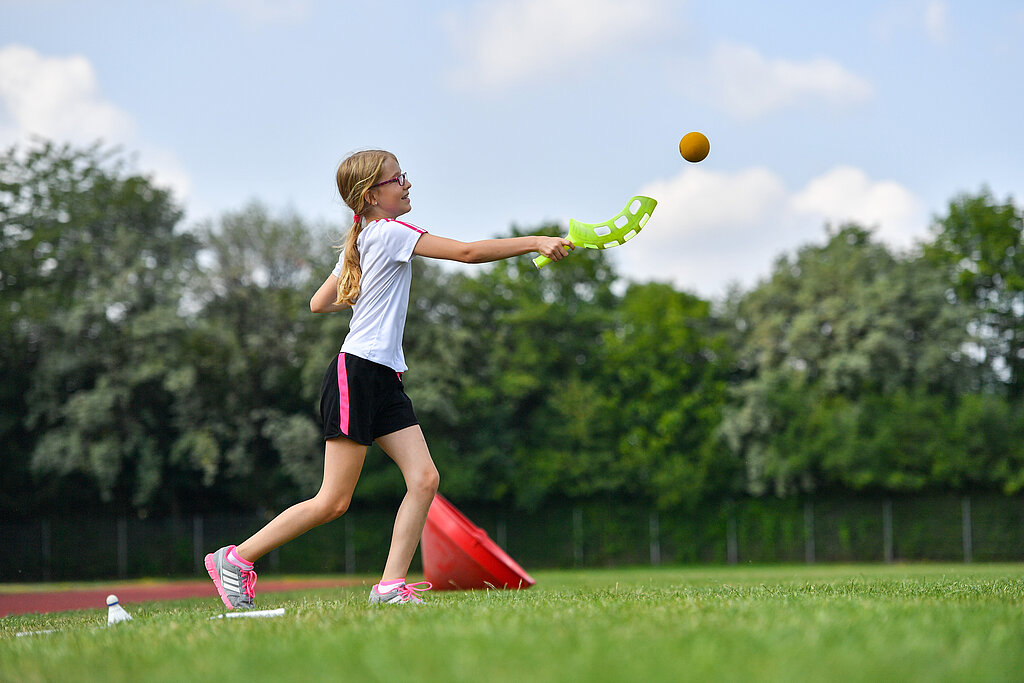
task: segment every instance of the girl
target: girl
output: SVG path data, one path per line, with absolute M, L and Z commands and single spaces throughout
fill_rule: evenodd
M 324 482 L 315 497 L 288 508 L 242 544 L 227 546 L 207 555 L 204 563 L 227 609 L 252 609 L 256 579 L 253 563 L 265 554 L 317 526 L 338 518 L 347 511 L 369 446 L 375 440 L 400 469 L 408 489 L 397 512 L 389 554 L 380 580 L 370 591 L 369 602 L 393 604 L 423 603 L 414 593 L 431 588 L 429 582 L 407 585 L 404 579 L 421 536 L 440 479 L 411 404 L 402 386 L 401 374 L 407 370 L 402 345 L 410 288 L 413 255 L 471 263 L 484 263 L 535 252 L 556 261 L 566 256 L 573 245 L 565 238 L 534 236 L 462 242 L 433 235 L 420 228 L 396 219 L 411 210 L 409 180 L 393 154 L 379 149 L 354 153 L 340 163 L 335 177 L 341 197 L 355 215 L 337 266 L 312 297 L 309 308 L 316 313 L 354 308 L 349 330 L 340 351 L 325 372 L 320 396 L 325 443 Z

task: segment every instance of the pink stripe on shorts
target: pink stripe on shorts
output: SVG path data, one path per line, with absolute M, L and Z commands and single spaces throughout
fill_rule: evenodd
M 340 427 L 343 433 L 349 434 L 349 420 L 350 408 L 348 382 L 345 359 L 345 354 L 339 354 L 337 369 L 337 374 L 339 394 L 339 409 Z

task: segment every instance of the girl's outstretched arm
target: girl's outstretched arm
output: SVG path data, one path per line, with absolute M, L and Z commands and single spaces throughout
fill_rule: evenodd
M 310 300 L 310 308 L 313 313 L 320 313 L 335 312 L 349 308 L 348 304 L 335 304 L 337 293 L 338 277 L 331 273 Z
M 415 254 L 431 258 L 450 260 L 466 263 L 486 263 L 534 252 L 540 253 L 553 261 L 557 261 L 566 256 L 573 245 L 568 239 L 562 237 L 530 236 L 463 242 L 426 233 L 419 238 L 414 250 Z

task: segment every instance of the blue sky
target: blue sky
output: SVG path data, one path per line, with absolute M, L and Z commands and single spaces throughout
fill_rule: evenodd
M 658 198 L 660 205 L 642 234 L 612 254 L 623 273 L 636 280 L 668 281 L 706 297 L 719 296 L 731 281 L 748 288 L 768 274 L 777 255 L 825 236 L 824 225 L 856 219 L 897 249 L 909 248 L 956 194 L 989 187 L 998 198 L 1019 201 L 1024 182 L 1024 87 L 1024 4 L 1009 1 L 889 0 L 856 2 L 671 2 L 667 0 L 443 0 L 372 2 L 221 0 L 86 2 L 0 0 L 0 144 L 7 146 L 34 134 L 81 143 L 102 139 L 138 154 L 138 167 L 174 189 L 187 208 L 187 226 L 258 199 L 275 211 L 294 210 L 308 219 L 342 225 L 349 218 L 332 185 L 336 163 L 353 150 L 378 146 L 394 151 L 413 182 L 411 220 L 438 234 L 468 240 L 573 217 L 592 223 L 612 217 L 634 193 Z M 678 139 L 692 129 L 708 134 L 712 149 L 707 161 L 691 165 L 678 156 Z

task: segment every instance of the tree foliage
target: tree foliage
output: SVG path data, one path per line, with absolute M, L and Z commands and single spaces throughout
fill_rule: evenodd
M 410 369 L 404 379 L 442 474 L 442 490 L 455 499 L 531 508 L 558 498 L 638 497 L 667 508 L 723 496 L 800 494 L 816 491 L 903 491 L 981 488 L 1016 493 L 1024 489 L 1024 398 L 1021 394 L 1024 294 L 1020 209 L 982 193 L 957 197 L 922 248 L 897 255 L 857 224 L 826 231 L 826 240 L 780 257 L 764 282 L 714 303 L 664 283 L 625 283 L 603 252 L 583 252 L 540 272 L 525 258 L 459 270 L 416 258 L 405 346 Z M 334 264 L 340 232 L 253 204 L 198 225 L 185 226 L 175 199 L 112 149 L 63 147 L 41 141 L 0 155 L 0 444 L 0 508 L 25 514 L 56 506 L 179 511 L 230 507 L 279 509 L 318 487 L 323 466 L 317 402 L 322 373 L 344 338 L 350 314 L 312 315 L 307 301 Z M 365 466 L 358 494 L 366 501 L 401 496 L 402 477 L 377 450 Z M 557 234 L 558 225 L 528 231 Z
M 934 227 L 935 239 L 926 252 L 932 262 L 947 269 L 953 299 L 972 307 L 972 336 L 988 373 L 985 378 L 987 384 L 1005 390 L 1012 399 L 1024 399 L 1024 212 L 1010 201 L 998 202 L 986 189 L 974 196 L 962 195 L 950 202 L 948 215 L 939 219 Z
M 82 150 L 40 143 L 23 150 L 10 150 L 0 161 L 0 289 L 3 299 L 4 416 L 3 431 L 5 470 L 20 480 L 23 464 L 29 462 L 46 489 L 47 480 L 85 473 L 101 497 L 145 505 L 161 484 L 173 433 L 162 428 L 172 398 L 166 386 L 179 353 L 178 338 L 186 323 L 177 313 L 182 290 L 195 269 L 196 239 L 175 229 L 183 215 L 168 192 L 132 170 L 113 153 L 94 147 Z

